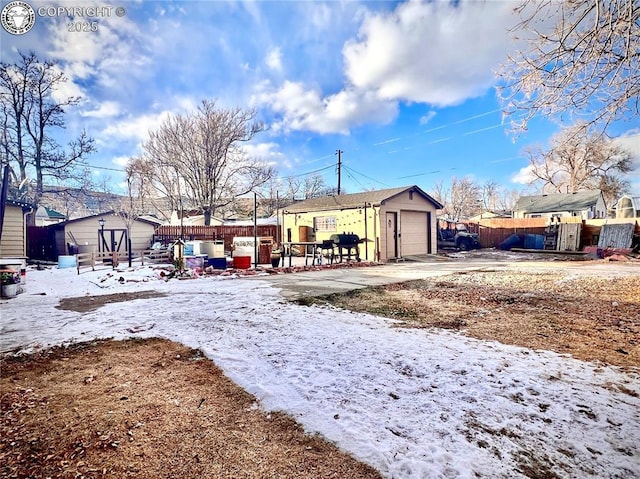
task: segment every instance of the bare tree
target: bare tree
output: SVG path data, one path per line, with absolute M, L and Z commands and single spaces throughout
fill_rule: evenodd
M 326 185 L 324 178 L 319 174 L 313 174 L 302 177 L 297 176 L 287 177 L 286 182 L 284 196 L 292 201 L 297 200 L 304 200 L 333 194 L 337 194 L 337 188 L 333 188 Z M 344 187 L 342 193 L 345 194 Z
M 630 153 L 615 144 L 601 133 L 591 133 L 588 124 L 580 123 L 559 132 L 551 138 L 549 148 L 545 150 L 539 146 L 527 148 L 525 153 L 529 160 L 530 170 L 533 177 L 532 182 L 541 184 L 544 191 L 559 192 L 573 192 L 589 189 L 602 189 L 608 205 L 629 186 L 622 175 L 631 171 L 633 167 Z
M 64 115 L 66 108 L 77 105 L 80 98 L 68 97 L 63 100 L 56 99 L 55 94 L 67 79 L 53 61 L 41 61 L 32 53 L 28 55 L 20 54 L 20 60 L 17 64 L 0 63 L 0 111 L 2 115 L 3 131 L 0 139 L 2 143 L 3 163 L 11 165 L 14 182 L 25 182 L 31 173 L 35 178 L 32 202 L 37 206 L 45 191 L 45 185 L 58 185 L 74 181 L 86 186 L 84 181 L 87 177 L 82 167 L 82 160 L 89 154 L 95 151 L 94 140 L 83 132 L 63 150 L 53 137 L 53 130 L 65 127 Z
M 233 202 L 236 197 L 250 192 L 264 183 L 274 175 L 274 171 L 258 159 L 249 157 L 242 148 L 242 143 L 249 141 L 265 127 L 256 120 L 256 110 L 239 108 L 227 109 L 217 108 L 215 102 L 204 100 L 194 113 L 169 117 L 156 131 L 150 133 L 150 137 L 144 146 L 146 159 L 151 170 L 156 171 L 153 180 L 164 192 L 181 201 L 185 199 L 194 207 L 200 208 L 205 217 L 205 224 L 210 224 L 211 217 L 217 210 Z
M 472 216 L 476 214 L 480 211 L 482 205 L 481 194 L 481 189 L 474 181 L 468 178 L 459 179 L 454 176 L 448 186 L 443 182 L 436 183 L 432 196 L 445 207 L 441 210 L 447 218 L 457 221 L 463 218 Z
M 529 120 L 536 115 L 556 117 L 565 113 L 581 115 L 581 119 L 598 126 L 603 132 L 612 120 L 637 117 L 639 111 L 640 99 L 640 3 L 636 0 L 522 0 L 516 11 L 522 21 L 511 30 L 517 39 L 526 42 L 527 47 L 511 56 L 499 72 L 505 83 L 499 92 L 506 105 L 506 114 L 510 115 L 515 129 L 525 129 Z
M 499 208 L 497 206 L 499 202 L 500 193 L 501 189 L 500 185 L 494 180 L 487 180 L 480 188 L 480 196 L 482 208 L 491 211 L 495 211 Z

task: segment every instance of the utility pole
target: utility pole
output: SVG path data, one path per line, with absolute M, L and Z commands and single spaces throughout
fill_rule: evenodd
M 337 170 L 337 194 L 340 195 L 341 191 L 341 154 L 344 152 L 339 149 L 336 152 L 336 153 L 338 157 Z

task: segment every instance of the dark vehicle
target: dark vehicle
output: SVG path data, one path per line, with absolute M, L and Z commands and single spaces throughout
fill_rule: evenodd
M 457 249 L 465 251 L 481 248 L 478 238 L 478 234 L 468 232 L 465 224 L 447 220 L 445 223 L 441 219 L 438 230 L 438 249 Z

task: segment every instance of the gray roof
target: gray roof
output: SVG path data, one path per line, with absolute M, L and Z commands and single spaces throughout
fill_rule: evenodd
M 602 194 L 600 190 L 591 190 L 589 191 L 580 191 L 573 193 L 560 193 L 543 195 L 527 196 L 521 196 L 513 210 L 528 213 L 547 213 L 559 211 L 582 211 L 588 209 L 597 203 Z
M 407 191 L 411 191 L 416 192 L 435 205 L 436 209 L 442 209 L 442 205 L 418 187 L 414 185 L 394 188 L 357 193 L 340 195 L 333 195 L 314 198 L 290 205 L 284 208 L 285 213 L 298 213 L 312 211 L 320 211 L 355 208 L 362 207 L 366 204 L 369 206 L 379 206 L 383 202 L 399 195 Z

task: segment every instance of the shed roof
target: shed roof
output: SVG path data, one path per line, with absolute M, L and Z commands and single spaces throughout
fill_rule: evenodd
M 629 199 L 632 206 L 634 210 L 640 210 L 640 195 L 623 195 L 623 196 L 619 198 L 614 206 L 615 207 L 617 207 L 621 200 L 624 199 Z
M 57 223 L 56 225 L 52 225 L 49 227 L 58 227 L 83 221 L 93 219 L 97 220 L 102 217 L 117 216 L 118 214 L 112 210 L 106 212 L 90 215 L 84 217 L 67 220 L 63 222 Z M 148 224 L 153 226 L 157 226 L 160 222 L 151 220 L 146 217 L 138 217 L 133 219 L 134 221 Z
M 314 198 L 290 205 L 284 209 L 285 213 L 298 213 L 312 211 L 320 211 L 357 208 L 363 207 L 366 203 L 369 206 L 380 206 L 383 202 L 391 199 L 405 192 L 412 191 L 417 193 L 429 202 L 433 203 L 436 209 L 441 209 L 443 206 L 417 186 L 413 185 L 358 193 L 339 195 L 333 195 Z
M 588 191 L 580 191 L 573 193 L 563 193 L 528 196 L 524 196 L 520 197 L 515 206 L 515 211 L 530 213 L 547 213 L 559 211 L 581 211 L 589 208 L 597 203 L 602 194 L 601 190 L 590 190 Z

